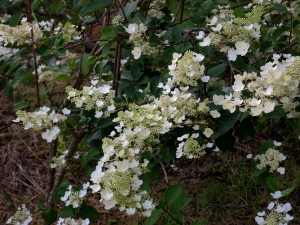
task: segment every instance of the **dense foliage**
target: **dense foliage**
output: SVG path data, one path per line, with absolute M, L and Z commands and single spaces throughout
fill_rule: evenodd
M 92 206 L 87 204 L 86 198 L 95 195 L 108 211 L 115 207 L 129 215 L 135 214 L 146 218 L 144 223 L 148 225 L 157 223 L 162 216 L 165 224 L 185 224 L 185 218 L 181 211 L 192 200 L 179 185 L 171 185 L 160 200 L 151 194 L 151 183 L 154 170 L 172 166 L 173 162 L 184 157 L 192 160 L 212 154 L 219 155 L 227 151 L 233 151 L 236 142 L 254 141 L 254 131 L 262 122 L 276 118 L 291 124 L 300 116 L 299 105 L 300 59 L 299 53 L 300 31 L 300 1 L 262 0 L 246 1 L 224 0 L 100 0 L 54 0 L 14 1 L 0 0 L 0 88 L 13 102 L 20 87 L 35 90 L 21 94 L 13 109 L 16 113 L 15 123 L 23 124 L 25 130 L 40 132 L 41 138 L 51 144 L 51 155 L 49 191 L 45 199 L 41 199 L 39 210 L 46 223 L 85 225 L 98 220 L 98 213 Z M 280 199 L 293 192 L 294 187 L 283 190 L 276 183 L 277 177 L 284 176 L 286 156 L 280 142 L 269 136 L 262 147 L 244 155 L 245 160 L 252 160 L 254 177 L 271 192 L 269 205 L 253 218 L 253 223 L 287 225 L 293 220 L 291 204 Z M 24 204 L 6 223 L 13 224 L 28 224 L 34 219 Z M 65 171 L 76 168 L 70 166 L 75 160 L 85 176 L 86 183 L 71 183 L 65 179 Z M 203 223 L 195 221 L 194 225 Z

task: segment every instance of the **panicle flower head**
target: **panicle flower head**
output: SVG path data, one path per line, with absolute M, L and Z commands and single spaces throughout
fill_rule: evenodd
M 26 207 L 24 204 L 22 206 L 18 208 L 15 214 L 9 218 L 6 222 L 6 224 L 21 225 L 27 225 L 32 221 L 32 217 L 30 212 Z

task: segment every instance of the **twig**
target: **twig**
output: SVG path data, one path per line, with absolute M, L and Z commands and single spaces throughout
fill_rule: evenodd
M 116 41 L 115 58 L 114 70 L 113 72 L 114 74 L 113 85 L 112 89 L 115 90 L 116 95 L 117 95 L 118 89 L 118 82 L 120 79 L 120 74 L 121 58 L 121 46 L 118 40 L 118 36 L 117 35 Z
M 49 170 L 49 176 L 48 187 L 46 199 L 48 199 L 49 196 L 53 187 L 55 178 L 55 168 L 51 168 L 50 164 L 52 159 L 56 154 L 58 143 L 57 139 L 55 140 L 51 143 L 50 155 Z
M 183 0 L 181 4 L 181 10 L 180 19 L 180 23 L 182 23 L 184 11 L 184 8 L 185 0 Z
M 165 182 L 168 184 L 169 183 L 168 178 L 168 177 L 165 167 L 159 158 L 158 157 L 158 162 L 159 162 L 163 171 L 164 175 Z
M 270 56 L 274 54 L 280 53 L 292 47 L 298 43 L 295 42 L 293 43 L 292 43 L 288 45 L 282 49 L 268 54 L 269 55 L 265 55 L 254 61 L 248 64 L 253 65 L 257 63 L 263 59 L 266 59 Z

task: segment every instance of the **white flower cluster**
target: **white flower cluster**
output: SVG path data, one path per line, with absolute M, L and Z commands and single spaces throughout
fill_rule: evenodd
M 63 197 L 61 197 L 61 201 L 65 202 L 66 207 L 67 206 L 71 206 L 70 205 L 74 208 L 78 208 L 82 203 L 83 199 L 86 195 L 87 194 L 87 190 L 90 184 L 89 182 L 85 183 L 84 182 L 82 189 L 78 191 L 72 191 L 72 187 L 73 186 L 69 185 L 68 189 L 65 193 Z
M 18 52 L 19 50 L 20 49 L 14 48 L 9 48 L 2 46 L 2 44 L 0 41 L 0 60 L 4 60 L 8 59 Z
M 162 9 L 166 4 L 166 0 L 153 0 L 150 5 L 149 8 L 147 16 L 150 17 L 157 17 L 155 18 L 161 19 L 164 15 L 165 14 L 161 11 Z
M 129 41 L 134 43 L 134 48 L 131 52 L 134 57 L 134 59 L 139 59 L 142 54 L 148 56 L 155 55 L 158 53 L 158 49 L 159 49 L 157 46 L 155 47 L 150 46 L 149 41 L 148 43 L 146 35 L 147 27 L 142 23 L 138 24 L 134 23 L 133 24 L 129 24 L 128 27 L 125 27 L 126 32 L 130 34 Z
M 120 15 L 116 15 L 112 20 L 112 24 L 116 26 L 121 25 L 124 23 L 124 17 Z
M 121 211 L 125 210 L 126 214 L 131 215 L 137 213 L 147 217 L 151 215 L 151 213 L 155 206 L 152 199 L 149 196 L 148 192 L 144 191 L 140 191 L 139 189 L 143 182 L 137 177 L 146 171 L 146 167 L 149 161 L 145 161 L 142 164 L 134 158 L 130 160 L 125 159 L 123 160 L 116 160 L 109 162 L 106 158 L 106 154 L 110 153 L 111 154 L 114 150 L 112 145 L 109 146 L 104 146 L 105 155 L 99 161 L 95 171 L 91 174 L 91 181 L 93 181 L 94 185 L 90 185 L 94 193 L 99 191 L 101 195 L 101 199 L 100 200 L 104 205 L 107 210 L 119 205 L 119 210 Z
M 0 16 L 0 23 L 4 23 L 8 22 L 8 21 L 11 17 L 11 15 L 6 13 Z
M 50 32 L 53 27 L 55 21 L 53 20 L 55 19 L 52 19 L 48 21 L 42 21 L 38 23 L 41 29 L 44 31 Z
M 27 18 L 23 18 L 20 25 L 13 27 L 4 24 L 0 24 L 0 43 L 3 43 L 3 46 L 11 45 L 15 44 L 17 45 L 30 44 L 31 42 L 31 31 L 33 28 L 33 30 L 35 41 L 39 40 L 42 38 L 43 34 L 38 24 L 34 22 L 33 23 L 29 23 L 27 22 Z
M 60 168 L 60 169 L 64 167 L 66 163 L 66 159 L 65 158 L 69 151 L 67 150 L 65 150 L 61 155 L 57 157 L 53 157 L 52 159 L 52 163 L 50 165 L 51 168 Z
M 71 87 L 66 87 L 66 91 L 68 95 L 68 99 L 73 103 L 75 103 L 75 107 L 79 108 L 83 108 L 86 110 L 96 109 L 95 115 L 96 119 L 104 116 L 108 116 L 115 111 L 116 108 L 113 99 L 115 95 L 114 91 L 112 89 L 111 91 L 111 86 L 106 84 L 101 86 L 97 87 L 98 80 L 92 80 L 92 85 L 90 86 L 84 86 L 82 90 L 80 91 L 75 89 Z
M 21 225 L 27 225 L 32 221 L 32 217 L 30 212 L 23 203 L 22 207 L 19 207 L 14 215 L 9 218 L 6 222 L 6 224 Z
M 83 220 L 76 220 L 72 218 L 62 218 L 60 217 L 57 222 L 56 225 L 89 225 L 90 223 L 89 219 L 88 218 Z
M 238 55 L 242 56 L 246 55 L 250 46 L 250 42 L 259 38 L 260 36 L 260 27 L 261 17 L 263 14 L 264 10 L 262 6 L 250 6 L 251 10 L 250 12 L 246 13 L 244 18 L 235 17 L 234 12 L 230 7 L 230 5 L 226 6 L 218 6 L 219 9 L 213 10 L 214 15 L 210 18 L 207 18 L 207 24 L 212 32 L 205 37 L 205 33 L 201 30 L 196 38 L 199 40 L 203 40 L 199 43 L 201 47 L 208 46 L 212 44 L 218 47 L 221 52 L 227 53 L 228 59 L 231 61 L 235 61 Z M 235 48 L 231 47 L 234 43 Z
M 48 141 L 46 142 L 51 142 L 56 139 L 58 134 L 59 134 L 60 130 L 56 124 L 65 120 L 66 118 L 65 116 L 60 114 L 56 114 L 54 110 L 51 111 L 51 109 L 47 107 L 44 106 L 39 109 L 39 111 L 31 112 L 27 112 L 18 110 L 15 115 L 19 116 L 12 122 L 19 122 L 23 124 L 25 130 L 32 129 L 38 131 L 45 129 L 46 129 L 46 131 L 42 133 L 42 138 L 46 140 Z
M 297 97 L 299 93 L 298 87 L 300 80 L 299 71 L 300 73 L 300 57 L 298 56 L 284 55 L 286 59 L 279 61 L 280 55 L 273 55 L 274 61 L 266 63 L 261 69 L 260 76 L 256 73 L 245 73 L 242 75 L 235 75 L 234 77 L 235 81 L 232 87 L 233 93 L 224 96 L 220 95 L 214 95 L 213 100 L 215 105 L 222 105 L 223 109 L 228 109 L 232 114 L 238 106 L 241 111 L 249 111 L 252 116 L 258 116 L 263 113 L 269 113 L 273 111 L 276 105 L 281 105 L 286 113 L 288 118 L 298 117 L 300 113 L 295 110 L 299 103 L 294 101 L 295 97 Z M 251 92 L 251 96 L 249 99 L 249 95 L 242 95 L 244 90 Z
M 188 50 L 188 51 L 184 53 L 184 55 L 176 53 L 173 53 L 173 57 L 172 64 L 168 66 L 169 70 L 169 73 L 172 77 L 172 79 L 175 85 L 196 86 L 197 86 L 197 80 L 201 79 L 203 82 L 207 82 L 210 78 L 209 76 L 204 76 L 203 77 L 205 68 L 204 66 L 199 63 L 204 60 L 204 56 Z
M 286 204 L 279 203 L 277 199 L 281 197 L 282 195 L 283 194 L 279 191 L 274 192 L 276 193 L 271 193 L 272 197 L 277 201 L 273 201 L 268 204 L 267 208 L 269 211 L 268 213 L 264 212 L 266 211 L 258 212 L 256 217 L 255 218 L 256 223 L 259 225 L 288 225 L 291 220 L 295 217 L 291 216 L 288 212 L 292 209 L 292 207 L 290 203 L 284 203 Z
M 255 166 L 259 169 L 268 168 L 268 170 L 272 173 L 276 170 L 278 173 L 283 174 L 285 173 L 285 168 L 279 166 L 281 162 L 285 160 L 286 158 L 286 156 L 285 156 L 277 150 L 272 148 L 270 148 L 263 154 L 255 155 L 254 160 L 258 160 L 260 162 Z
M 77 41 L 81 39 L 81 33 L 82 32 L 78 31 L 78 26 L 75 25 L 69 22 L 65 23 L 64 25 L 60 23 L 54 28 L 54 34 L 57 35 L 62 35 L 63 40 L 67 43 Z

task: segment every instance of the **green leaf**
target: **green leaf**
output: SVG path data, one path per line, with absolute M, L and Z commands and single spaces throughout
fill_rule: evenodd
M 173 185 L 175 186 L 170 186 L 165 193 L 163 198 L 162 199 L 160 204 L 163 208 L 166 207 L 170 206 L 180 197 L 183 192 L 183 189 L 178 185 Z
M 6 96 L 8 96 L 11 100 L 13 96 L 14 87 L 13 89 L 12 81 L 10 79 L 6 84 L 5 88 L 5 92 Z
M 58 214 L 60 217 L 73 217 L 74 215 L 73 208 L 70 206 L 65 206 L 61 208 Z
M 271 8 L 277 10 L 277 11 L 281 11 L 288 12 L 287 8 L 281 4 L 280 4 L 275 3 L 271 5 Z
M 281 27 L 279 28 L 274 30 L 272 34 L 272 39 L 274 42 L 278 41 L 281 37 L 283 33 L 287 31 L 287 29 L 283 27 Z
M 268 140 L 264 142 L 262 146 L 261 146 L 259 151 L 261 152 L 259 153 L 264 153 L 269 149 L 274 147 L 274 145 L 273 140 Z
M 81 205 L 79 213 L 80 217 L 84 219 L 88 218 L 91 222 L 97 222 L 98 218 L 99 220 L 99 215 L 97 211 L 94 207 L 87 205 L 85 202 Z
M 162 211 L 161 209 L 155 209 L 154 211 L 153 209 L 151 216 L 147 218 L 144 222 L 144 225 L 152 225 L 156 224 L 156 223 L 159 219 L 161 215 Z
M 95 149 L 92 149 L 90 150 L 86 153 L 85 154 L 82 158 L 83 159 L 81 159 L 84 164 L 86 164 L 91 160 L 92 160 L 95 155 L 99 154 L 99 151 Z
M 228 64 L 224 63 L 223 63 L 221 64 L 220 64 L 209 69 L 208 72 L 208 77 L 209 75 L 212 79 L 213 78 L 217 77 L 226 71 L 227 69 Z
M 131 67 L 131 75 L 134 80 L 137 81 L 141 75 L 141 69 L 139 65 L 138 60 L 134 60 L 133 62 L 132 60 Z
M 38 208 L 37 206 L 38 211 L 45 211 L 46 209 L 44 204 L 40 199 L 38 202 Z
M 239 137 L 238 138 L 244 141 L 246 141 L 250 140 L 254 137 L 255 133 L 255 130 L 253 125 L 251 121 L 252 120 L 246 119 L 240 123 L 239 128 L 235 131 L 235 135 Z
M 5 88 L 6 85 L 8 81 L 7 79 L 0 79 L 0 91 Z
M 267 119 L 271 119 L 285 117 L 285 113 L 282 107 L 282 106 L 277 105 L 272 112 L 266 114 L 266 113 L 263 114 L 263 118 Z
M 82 57 L 81 68 L 81 73 L 84 75 L 88 75 L 93 68 L 94 65 L 97 59 L 96 57 L 89 54 L 84 54 L 83 59 Z
M 113 1 L 111 0 L 95 0 L 91 2 L 90 2 L 81 10 L 81 14 L 84 16 L 91 15 L 95 12 L 97 11 L 99 12 L 104 9 L 104 8 L 109 6 L 113 4 Z
M 16 111 L 27 107 L 31 106 L 31 103 L 27 102 L 19 102 L 15 104 L 13 108 L 13 111 Z
M 122 10 L 119 11 L 119 15 L 120 15 L 124 17 L 123 13 L 123 12 L 126 14 L 124 15 L 127 17 L 129 17 L 132 12 L 134 12 L 134 10 L 135 10 L 137 6 L 137 2 L 135 1 L 127 3 L 125 7 L 124 6 L 123 11 L 122 13 Z
M 0 0 L 0 7 L 4 7 L 6 4 L 8 0 Z
M 39 6 L 42 1 L 43 0 L 34 0 L 31 5 L 31 10 L 32 12 L 36 10 L 35 9 Z
M 70 80 L 70 76 L 66 74 L 63 74 L 56 76 L 54 80 L 60 82 L 66 82 Z
M 287 196 L 293 192 L 295 188 L 296 187 L 291 187 L 293 188 L 284 189 L 286 190 L 281 191 L 283 197 Z
M 273 176 L 269 175 L 266 177 L 266 184 L 267 188 L 268 188 L 272 191 L 274 192 L 275 191 L 278 189 L 278 186 L 276 181 Z
M 19 12 L 15 14 L 10 18 L 9 22 L 9 26 L 15 27 L 16 26 L 20 23 L 21 20 L 24 15 L 24 13 L 20 12 Z
M 113 121 L 109 118 L 101 118 L 97 120 L 96 126 L 100 128 L 104 128 L 107 127 L 113 123 Z
M 46 212 L 42 214 L 42 217 L 47 224 L 51 224 L 55 222 L 57 218 L 57 211 L 53 209 L 49 209 L 47 210 L 46 211 Z
M 238 110 L 237 110 L 233 113 L 228 112 L 230 111 L 224 111 L 226 112 L 222 114 L 218 121 L 219 126 L 218 127 L 215 131 L 211 138 L 214 139 L 215 139 L 223 135 L 227 132 L 234 127 L 235 124 L 238 120 L 241 114 L 242 113 Z
M 54 194 L 54 201 L 57 202 L 59 201 L 62 196 L 64 196 L 65 192 L 66 192 L 68 187 L 69 187 L 70 183 L 67 181 L 62 181 L 58 188 L 56 190 Z
M 62 65 L 51 65 L 46 67 L 42 70 L 46 71 L 49 70 L 57 72 L 66 73 L 70 73 L 71 71 L 71 70 L 68 66 Z
M 201 9 L 204 10 L 204 11 L 206 15 L 210 14 L 213 8 L 213 4 L 214 5 L 212 1 L 213 0 L 208 0 L 204 1 L 201 5 Z
M 101 129 L 95 129 L 90 132 L 86 134 L 86 139 L 88 143 L 94 140 L 99 138 L 102 134 L 102 133 Z
M 103 27 L 102 31 L 102 35 L 100 40 L 103 41 L 107 41 L 116 37 L 116 33 L 117 35 L 115 28 L 111 26 L 107 26 Z

